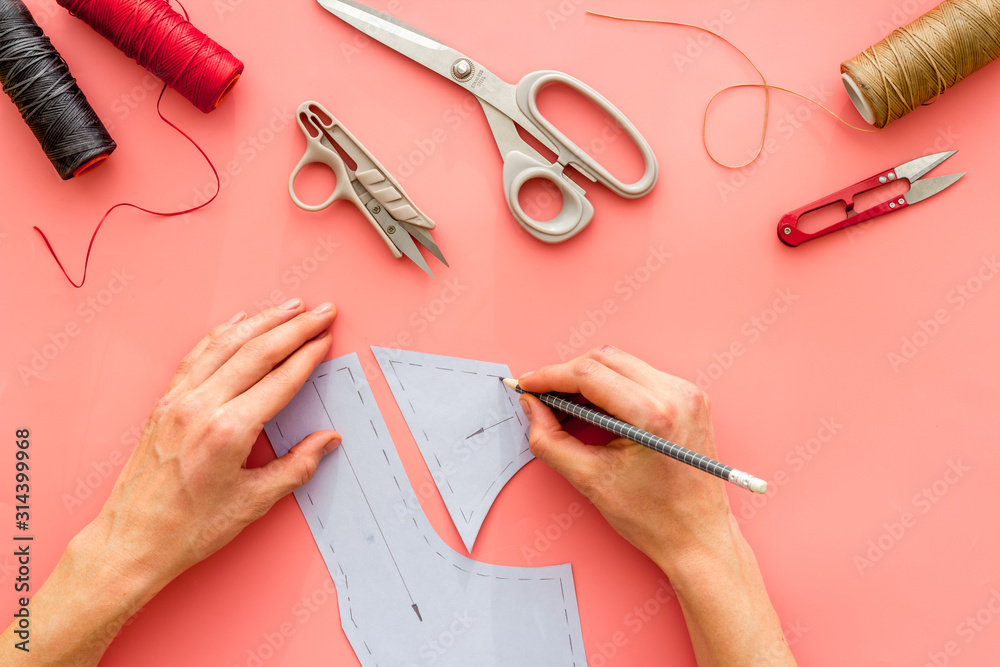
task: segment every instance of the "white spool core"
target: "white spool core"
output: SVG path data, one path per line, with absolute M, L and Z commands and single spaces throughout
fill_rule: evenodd
M 858 111 L 867 123 L 874 125 L 875 119 L 874 112 L 871 106 L 862 94 L 860 89 L 856 82 L 848 73 L 844 72 L 842 75 L 842 80 L 849 96 Z

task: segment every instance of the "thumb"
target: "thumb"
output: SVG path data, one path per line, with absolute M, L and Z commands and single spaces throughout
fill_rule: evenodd
M 600 471 L 601 462 L 600 452 L 603 448 L 586 445 L 565 431 L 551 409 L 533 396 L 524 393 L 520 398 L 521 406 L 530 423 L 529 440 L 529 447 L 533 455 L 561 474 L 578 490 L 589 497 L 596 477 Z
M 260 495 L 269 499 L 271 504 L 308 482 L 313 476 L 322 458 L 341 443 L 341 436 L 335 431 L 326 430 L 315 432 L 307 436 L 283 455 L 257 469 L 258 477 L 256 482 Z

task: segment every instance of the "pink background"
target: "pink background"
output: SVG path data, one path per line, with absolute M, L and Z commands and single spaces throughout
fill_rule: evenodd
M 13 431 L 32 429 L 33 584 L 40 585 L 71 537 L 98 512 L 153 402 L 162 393 L 180 357 L 212 326 L 233 314 L 296 296 L 338 303 L 334 354 L 357 351 L 374 372 L 371 344 L 503 362 L 519 373 L 609 341 L 681 377 L 700 378 L 712 397 L 720 459 L 772 482 L 764 499 L 733 488 L 729 495 L 802 665 L 984 665 L 1000 652 L 997 504 L 997 323 L 996 128 L 1000 66 L 993 65 L 879 134 L 856 133 L 795 97 L 773 94 L 769 149 L 756 165 L 732 172 L 709 161 L 700 140 L 704 103 L 721 86 L 755 80 L 753 71 L 732 48 L 687 28 L 619 23 L 587 15 L 578 1 L 489 3 L 397 0 L 396 15 L 480 61 L 510 82 L 535 69 L 557 69 L 579 76 L 618 105 L 649 140 L 660 161 L 659 185 L 644 199 L 624 201 L 598 185 L 588 188 L 597 216 L 579 237 L 555 247 L 536 242 L 510 217 L 501 192 L 501 164 L 485 120 L 470 94 L 353 31 L 312 2 L 191 1 L 192 21 L 246 62 L 245 75 L 221 107 L 207 116 L 170 91 L 163 110 L 204 147 L 224 177 L 218 201 L 188 218 L 156 218 L 122 209 L 112 215 L 99 237 L 85 288 L 70 288 L 31 226 L 42 226 L 76 278 L 92 228 L 108 205 L 125 200 L 164 210 L 191 206 L 215 188 L 211 173 L 195 150 L 155 116 L 157 81 L 51 0 L 27 1 L 121 146 L 108 162 L 79 180 L 61 183 L 12 105 L 0 103 L 4 150 L 0 247 L 3 377 L 0 537 L 13 534 Z M 252 665 L 357 664 L 342 631 L 330 577 L 291 496 L 221 552 L 181 577 L 137 615 L 108 652 L 104 665 Z M 694 664 L 680 610 L 662 593 L 659 571 L 611 532 L 599 514 L 555 473 L 536 461 L 519 473 L 499 496 L 472 555 L 480 560 L 513 565 L 573 562 L 590 665 Z M 860 123 L 839 82 L 839 64 L 931 6 L 915 2 L 761 3 L 744 0 L 666 3 L 633 0 L 585 7 L 695 23 L 721 31 L 749 54 L 773 83 L 823 98 L 834 110 Z M 452 268 L 431 261 L 435 281 L 390 254 L 350 204 L 313 215 L 296 209 L 285 192 L 287 176 L 305 146 L 291 114 L 307 98 L 326 104 L 402 182 L 414 200 L 439 225 L 434 234 Z M 882 169 L 933 151 L 962 149 L 934 173 L 970 172 L 947 192 L 853 234 L 845 232 L 791 250 L 778 242 L 774 230 L 780 215 Z M 710 142 L 725 161 L 743 161 L 759 135 L 760 92 L 743 90 L 717 106 Z M 415 488 L 431 479 L 379 372 L 368 375 Z M 424 507 L 444 540 L 462 548 L 437 493 L 421 495 Z M 620 139 L 600 157 L 624 174 L 639 167 Z M 1 607 L 13 610 L 13 557 L 0 555 Z M 545 105 L 559 121 L 585 128 L 565 96 L 555 95 Z M 274 456 L 262 437 L 253 462 Z M 37 353 L 38 375 L 20 376 Z

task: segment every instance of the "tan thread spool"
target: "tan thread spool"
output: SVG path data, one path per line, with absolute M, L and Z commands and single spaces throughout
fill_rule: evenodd
M 1000 0 L 946 0 L 938 6 L 841 65 L 842 79 L 852 102 L 866 121 L 880 128 L 939 96 L 947 89 L 1000 56 Z

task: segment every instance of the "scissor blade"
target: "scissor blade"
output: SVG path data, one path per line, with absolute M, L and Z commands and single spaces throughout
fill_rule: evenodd
M 903 195 L 909 205 L 914 204 L 938 193 L 953 184 L 963 176 L 966 172 L 953 174 L 919 180 L 911 185 L 910 190 Z
M 441 43 L 434 38 L 393 17 L 351 0 L 318 0 L 320 5 L 348 24 L 469 91 L 507 116 L 553 152 L 557 152 L 557 148 L 518 107 L 515 98 L 515 86 L 504 81 L 471 58 Z M 452 65 L 459 60 L 466 60 L 472 65 L 475 74 L 464 80 L 455 79 L 451 74 Z
M 432 37 L 393 17 L 352 0 L 318 0 L 319 4 L 339 18 L 369 36 L 443 76 L 449 78 L 450 67 L 454 61 L 465 56 L 441 43 Z
M 427 249 L 446 266 L 450 266 L 444 257 L 439 248 L 427 229 L 405 222 L 400 223 L 407 232 Z
M 952 150 L 933 154 L 911 160 L 900 165 L 895 168 L 896 178 L 906 178 L 912 183 L 955 154 L 958 150 Z

